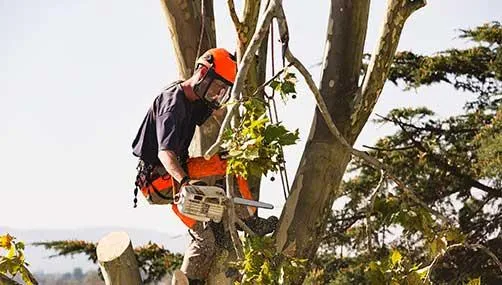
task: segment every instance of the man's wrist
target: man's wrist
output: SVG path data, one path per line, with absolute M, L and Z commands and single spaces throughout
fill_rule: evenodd
M 188 183 L 190 180 L 190 178 L 188 176 L 184 176 L 179 183 L 180 183 L 181 186 L 188 184 Z

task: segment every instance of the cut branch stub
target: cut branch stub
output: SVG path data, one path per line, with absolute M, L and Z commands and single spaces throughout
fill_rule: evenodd
M 132 245 L 128 235 L 124 232 L 112 232 L 104 237 L 99 241 L 96 249 L 99 265 L 105 281 L 106 285 L 117 285 L 124 284 L 137 285 L 142 284 L 138 265 Z

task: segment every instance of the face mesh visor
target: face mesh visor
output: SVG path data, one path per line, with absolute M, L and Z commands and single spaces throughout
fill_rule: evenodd
M 231 86 L 221 80 L 217 79 L 213 79 L 209 85 L 205 93 L 204 98 L 210 105 L 214 109 L 218 109 L 227 102 L 230 96 L 230 92 Z

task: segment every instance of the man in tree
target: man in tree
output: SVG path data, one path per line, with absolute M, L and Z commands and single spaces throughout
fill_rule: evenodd
M 194 134 L 196 125 L 201 126 L 212 114 L 221 116 L 223 112 L 222 107 L 229 99 L 229 92 L 235 79 L 237 68 L 236 60 L 229 52 L 221 48 L 207 50 L 196 62 L 196 69 L 192 77 L 184 81 L 178 81 L 170 85 L 155 99 L 144 120 L 133 143 L 133 154 L 140 158 L 139 172 L 136 184 L 150 201 L 155 204 L 163 204 L 172 203 L 174 190 L 191 183 L 187 164 L 189 146 Z M 216 250 L 215 243 L 220 243 L 224 234 L 221 226 L 211 222 L 207 223 L 198 222 L 184 215 L 173 204 L 173 210 L 189 228 L 189 232 L 193 239 L 185 254 L 181 270 L 188 278 L 191 284 L 203 284 L 209 272 L 212 260 Z M 244 222 L 260 235 L 264 235 L 273 231 L 278 220 L 275 216 L 265 220 L 252 215 L 243 216 Z M 157 179 L 170 182 L 160 187 L 155 184 Z M 166 180 L 166 173 L 170 178 Z

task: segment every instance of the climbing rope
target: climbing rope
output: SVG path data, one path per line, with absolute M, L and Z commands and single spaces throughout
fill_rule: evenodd
M 280 146 L 280 160 L 279 171 L 284 197 L 286 200 L 290 192 L 289 183 L 286 170 L 286 165 L 284 157 L 284 154 L 282 146 Z M 275 90 L 272 90 L 272 94 L 270 96 L 264 92 L 265 96 L 267 100 L 267 107 L 270 119 L 272 124 L 278 123 L 279 122 L 278 118 L 278 114 L 275 99 Z M 270 31 L 271 59 L 271 74 L 274 75 L 275 73 L 275 60 L 274 37 L 274 31 L 273 20 L 270 27 Z M 283 69 L 285 66 L 285 61 L 283 56 Z

